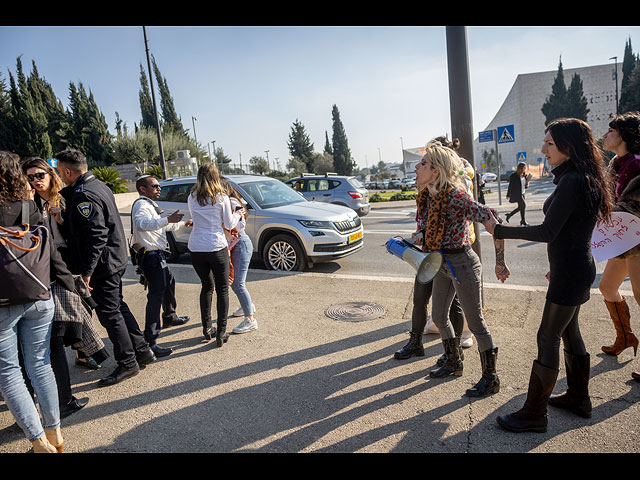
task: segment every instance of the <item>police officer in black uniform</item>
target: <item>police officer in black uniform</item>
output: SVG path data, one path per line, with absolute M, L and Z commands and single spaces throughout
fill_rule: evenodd
M 107 386 L 116 384 L 139 373 L 140 368 L 156 360 L 156 356 L 144 338 L 136 320 L 122 297 L 122 279 L 128 260 L 128 248 L 124 231 L 112 190 L 88 171 L 87 159 L 81 151 L 68 149 L 55 154 L 58 173 L 67 186 L 60 191 L 66 202 L 66 207 L 62 232 L 69 243 L 73 258 L 68 266 L 72 273 L 80 275 L 91 290 L 91 294 L 97 305 L 96 312 L 100 322 L 106 330 L 114 348 L 114 356 L 118 364 L 113 373 L 98 382 L 98 386 Z

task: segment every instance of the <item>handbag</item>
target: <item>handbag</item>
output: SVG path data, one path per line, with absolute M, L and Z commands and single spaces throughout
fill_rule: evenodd
M 41 225 L 31 226 L 28 222 L 28 203 L 23 200 L 22 209 L 22 225 L 17 230 L 0 226 L 0 306 L 17 305 L 43 300 L 51 299 L 50 285 L 51 281 L 50 272 L 50 234 L 46 227 Z

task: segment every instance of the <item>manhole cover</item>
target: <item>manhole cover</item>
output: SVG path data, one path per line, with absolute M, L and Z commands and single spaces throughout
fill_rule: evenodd
M 337 320 L 357 322 L 362 321 L 372 320 L 384 315 L 385 309 L 380 305 L 369 302 L 348 302 L 346 303 L 332 305 L 325 310 L 325 315 L 330 318 Z

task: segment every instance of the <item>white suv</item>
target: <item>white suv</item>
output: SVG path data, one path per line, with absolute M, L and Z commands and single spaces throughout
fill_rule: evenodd
M 357 214 L 351 208 L 331 204 L 307 201 L 298 193 L 278 180 L 260 175 L 226 175 L 227 179 L 231 182 L 245 201 L 248 212 L 246 231 L 254 246 L 254 254 L 259 256 L 268 269 L 288 271 L 301 271 L 306 267 L 312 267 L 314 262 L 327 261 L 353 254 L 363 247 L 363 227 Z M 190 218 L 187 202 L 188 195 L 196 181 L 196 177 L 184 177 L 160 181 L 161 193 L 157 202 L 167 216 L 178 209 L 185 214 L 184 221 Z M 187 252 L 187 245 L 191 228 L 184 228 L 167 234 L 172 254 L 168 261 L 175 262 L 181 254 Z

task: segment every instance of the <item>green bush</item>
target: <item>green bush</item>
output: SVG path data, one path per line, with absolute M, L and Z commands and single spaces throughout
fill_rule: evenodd
M 91 171 L 96 178 L 106 184 L 111 189 L 114 194 L 119 193 L 128 193 L 128 180 L 120 178 L 120 173 L 117 169 L 110 167 L 97 167 L 91 170 Z

